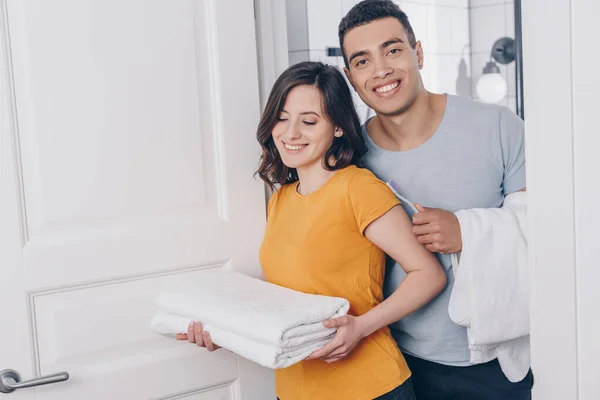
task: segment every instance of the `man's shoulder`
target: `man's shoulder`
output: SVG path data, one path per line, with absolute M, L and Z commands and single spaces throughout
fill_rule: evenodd
M 465 97 L 453 95 L 447 95 L 453 109 L 459 113 L 463 113 L 472 115 L 491 116 L 495 116 L 497 117 L 506 114 L 515 114 L 507 107 L 502 105 L 490 103 L 485 103 L 480 101 Z
M 474 121 L 494 121 L 496 122 L 505 119 L 520 119 L 519 116 L 507 107 L 499 104 L 486 103 L 465 97 L 452 95 L 448 95 L 448 99 L 451 106 L 454 111 L 454 115 L 461 118 L 468 117 L 469 120 Z

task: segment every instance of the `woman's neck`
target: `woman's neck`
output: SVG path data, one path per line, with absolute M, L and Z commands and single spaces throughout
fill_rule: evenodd
M 298 192 L 302 195 L 307 195 L 313 193 L 324 185 L 336 172 L 327 170 L 320 165 L 314 165 L 314 166 L 299 168 L 297 170 L 299 181 Z

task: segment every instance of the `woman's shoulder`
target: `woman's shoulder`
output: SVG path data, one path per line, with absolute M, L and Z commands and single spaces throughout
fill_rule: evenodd
M 348 174 L 347 195 L 347 201 L 356 220 L 361 233 L 363 233 L 367 226 L 372 222 L 386 213 L 392 208 L 400 203 L 398 199 L 386 184 L 375 176 L 372 172 L 366 169 L 356 167 Z
M 345 174 L 344 178 L 348 184 L 354 186 L 358 186 L 374 184 L 383 183 L 380 179 L 376 177 L 374 173 L 367 169 L 361 167 L 354 166 L 344 169 Z
M 345 170 L 345 176 L 340 180 L 344 181 L 344 186 L 346 194 L 353 204 L 358 199 L 367 199 L 366 205 L 371 204 L 375 204 L 379 202 L 379 200 L 392 199 L 397 201 L 396 197 L 387 185 L 368 169 L 359 167 L 353 167 Z

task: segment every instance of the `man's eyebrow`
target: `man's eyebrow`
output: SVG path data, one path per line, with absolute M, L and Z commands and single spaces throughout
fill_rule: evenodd
M 369 52 L 365 50 L 361 50 L 363 51 L 358 51 L 352 54 L 349 58 L 348 62 L 351 63 L 354 58 L 355 60 L 355 58 L 369 54 Z
M 393 44 L 400 43 L 404 44 L 406 42 L 400 38 L 393 38 L 386 41 L 380 45 L 380 48 L 383 49 Z M 369 54 L 369 51 L 365 50 L 361 50 L 351 54 L 349 58 L 348 62 L 351 63 L 353 59 L 362 56 Z
M 393 44 L 400 43 L 404 44 L 405 43 L 404 40 L 403 40 L 399 38 L 393 38 L 391 39 L 386 41 L 382 44 L 381 44 L 380 48 L 383 49 Z

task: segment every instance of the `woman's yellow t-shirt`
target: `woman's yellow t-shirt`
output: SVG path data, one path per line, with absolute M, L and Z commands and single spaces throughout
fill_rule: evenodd
M 383 299 L 382 288 L 385 271 L 385 254 L 363 235 L 366 226 L 400 203 L 392 192 L 368 170 L 351 166 L 337 171 L 324 186 L 305 197 L 297 192 L 298 182 L 282 186 L 270 200 L 265 237 L 260 250 L 260 259 L 266 280 L 275 284 L 307 293 L 341 297 L 350 301 L 350 314 L 356 316 L 364 314 L 379 304 Z M 321 360 L 306 360 L 287 368 L 276 371 L 276 391 L 280 400 L 370 400 L 389 392 L 409 378 L 410 371 L 389 330 L 386 326 L 360 341 L 351 354 L 345 359 L 329 364 Z

